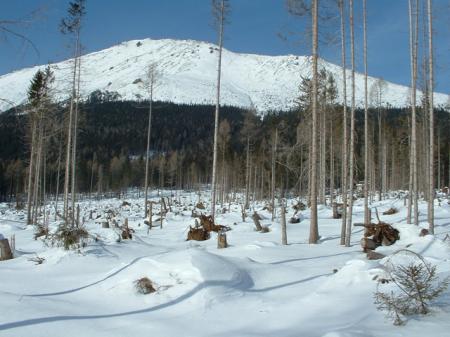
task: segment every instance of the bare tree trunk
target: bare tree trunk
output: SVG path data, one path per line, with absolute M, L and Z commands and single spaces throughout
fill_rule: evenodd
M 335 188 L 334 183 L 335 177 L 334 152 L 334 148 L 333 141 L 334 143 L 333 134 L 333 122 L 331 118 L 330 119 L 330 169 L 330 204 L 333 205 L 334 201 L 334 190 Z
M 75 212 L 76 197 L 76 193 L 75 189 L 76 185 L 76 159 L 77 145 L 77 141 L 78 129 L 77 131 L 78 123 L 78 116 L 80 93 L 81 68 L 81 48 L 82 47 L 78 46 L 78 53 L 77 57 L 78 61 L 78 65 L 77 84 L 75 96 L 75 102 L 74 117 L 73 126 L 74 124 L 73 133 L 72 160 L 71 164 L 72 164 L 71 188 L 72 206 L 72 212 Z M 72 216 L 72 227 L 76 226 L 75 225 L 75 218 L 76 217 Z M 79 37 L 76 38 L 79 44 Z
M 272 222 L 275 218 L 275 213 L 276 215 L 275 206 L 275 188 L 276 168 L 277 147 L 278 135 L 278 129 L 275 129 L 275 133 L 273 143 L 272 163 L 271 166 L 271 196 L 272 216 Z
M 69 114 L 68 128 L 66 150 L 65 170 L 64 189 L 64 218 L 66 222 L 66 225 L 68 225 L 68 208 L 69 200 L 68 193 L 69 195 L 70 175 L 70 161 L 72 150 L 72 133 L 74 116 L 74 105 L 76 97 L 76 88 L 77 68 L 78 64 L 77 60 L 78 54 L 79 41 L 77 39 L 76 44 L 75 53 L 73 74 L 72 83 L 72 94 L 70 103 Z
M 312 32 L 313 30 L 312 39 L 312 78 L 313 76 L 312 85 L 312 147 L 311 180 L 311 193 L 310 197 L 311 203 L 311 213 L 310 228 L 309 243 L 317 243 L 319 238 L 317 208 L 317 112 L 318 80 L 317 65 L 318 67 L 318 4 L 319 0 L 312 0 Z
M 58 161 L 57 167 L 56 186 L 55 205 L 55 221 L 56 221 L 58 213 L 59 190 L 60 182 L 60 172 L 61 166 L 62 146 L 63 143 L 62 138 L 62 132 L 60 138 L 59 142 Z
M 320 111 L 320 158 L 319 163 L 320 161 L 320 165 L 319 172 L 320 170 L 319 185 L 320 186 L 319 193 L 319 203 L 326 205 L 326 137 L 327 139 L 326 130 L 326 125 L 325 110 Z M 325 97 L 325 105 L 327 100 Z
M 31 147 L 30 156 L 30 160 L 28 176 L 27 197 L 27 225 L 30 225 L 32 222 L 31 216 L 32 212 L 31 213 L 33 186 L 33 174 L 35 162 L 34 156 L 35 157 L 34 151 L 35 153 L 36 149 L 36 120 L 33 120 L 32 123 Z M 30 114 L 30 118 L 34 118 L 31 116 Z
M 249 136 L 247 136 L 247 140 L 246 157 L 246 182 L 245 201 L 245 209 L 248 209 L 249 207 L 249 199 L 250 179 L 250 152 L 249 148 L 250 148 Z
M 433 56 L 433 36 L 432 13 L 432 0 L 427 1 L 428 12 L 428 28 L 429 50 L 429 119 L 429 189 L 428 212 L 429 232 L 434 235 L 434 198 L 435 194 L 434 181 L 434 109 L 434 105 L 433 101 L 434 91 Z
M 287 245 L 287 237 L 286 218 L 286 208 L 284 202 L 284 200 L 281 209 L 281 224 L 282 240 L 282 245 Z
M 368 195 L 369 191 L 369 131 L 368 100 L 368 87 L 367 80 L 368 76 L 367 55 L 367 17 L 366 0 L 363 0 L 363 23 L 364 65 L 364 131 L 364 224 L 370 224 L 369 199 Z
M 340 244 L 343 245 L 345 244 L 346 227 L 347 215 L 347 202 L 348 200 L 347 195 L 348 185 L 347 187 L 348 167 L 347 165 L 348 161 L 348 148 L 347 139 L 348 133 L 347 128 L 348 124 L 347 117 L 347 97 L 346 64 L 346 53 L 345 30 L 345 22 L 344 1 L 340 0 L 339 2 L 341 22 L 341 48 L 343 88 L 343 138 L 342 161 L 342 185 L 341 183 L 342 195 L 343 211 L 342 216 L 341 233 Z
M 410 174 L 409 201 L 407 217 L 407 222 L 411 224 L 411 215 L 413 207 L 414 209 L 414 224 L 418 226 L 418 197 L 417 193 L 418 189 L 417 172 L 417 142 L 416 119 L 416 92 L 417 70 L 418 31 L 418 0 L 415 3 L 415 12 L 413 15 L 413 9 L 412 0 L 409 0 L 410 42 L 411 79 L 411 112 L 412 116 L 411 121 L 411 143 L 410 166 Z
M 220 107 L 220 99 L 221 79 L 222 57 L 223 41 L 223 37 L 225 18 L 225 0 L 221 0 L 220 7 L 219 30 L 219 53 L 218 57 L 217 80 L 216 102 L 215 115 L 214 135 L 213 160 L 212 185 L 211 204 L 211 214 L 213 221 L 215 217 L 216 196 L 217 164 L 218 140 L 219 113 Z
M 152 114 L 153 92 L 153 79 L 150 79 L 150 94 L 149 111 L 148 120 L 147 141 L 146 153 L 145 170 L 145 180 L 144 184 L 145 194 L 145 215 L 144 217 L 146 218 L 148 214 L 148 194 L 149 176 L 148 178 L 149 170 L 149 156 L 150 148 L 151 130 Z
M 355 122 L 355 66 L 354 43 L 354 27 L 353 0 L 349 0 L 350 10 L 350 18 L 351 52 L 351 62 L 352 68 L 351 72 L 352 80 L 352 88 L 351 107 L 351 111 L 350 142 L 349 165 L 349 189 L 350 199 L 349 206 L 348 221 L 346 230 L 346 234 L 345 245 L 349 248 L 350 244 L 352 225 L 353 199 L 354 159 L 354 144 Z

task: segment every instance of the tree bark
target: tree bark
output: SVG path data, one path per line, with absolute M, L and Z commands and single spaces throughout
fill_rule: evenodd
M 352 86 L 351 95 L 351 111 L 350 142 L 349 165 L 349 192 L 350 196 L 348 219 L 346 230 L 346 235 L 345 244 L 348 248 L 350 246 L 352 223 L 353 202 L 354 168 L 354 144 L 355 122 L 355 66 L 354 43 L 354 29 L 353 0 L 349 0 L 350 12 L 350 21 L 351 55 L 351 67 L 352 65 L 351 75 L 352 81 L 351 79 Z
M 281 242 L 282 240 L 282 245 L 287 245 L 287 237 L 286 218 L 286 209 L 283 201 L 283 204 L 281 208 L 281 229 L 282 235 Z
M 317 114 L 318 76 L 317 72 L 318 60 L 318 4 L 319 0 L 312 0 L 312 32 L 313 30 L 312 39 L 312 74 L 313 78 L 312 85 L 312 152 L 311 175 L 311 193 L 310 197 L 311 205 L 311 213 L 310 228 L 309 243 L 317 243 L 319 236 L 318 227 L 317 204 Z
M 144 184 L 145 194 L 145 216 L 143 217 L 147 217 L 148 213 L 148 194 L 149 176 L 148 178 L 149 170 L 149 158 L 150 146 L 151 134 L 152 114 L 153 92 L 153 78 L 149 78 L 150 91 L 149 112 L 148 119 L 147 142 L 146 152 L 145 171 L 145 180 Z M 153 76 L 154 75 L 150 74 L 149 75 L 153 77 Z
M 346 64 L 345 18 L 344 5 L 344 1 L 340 0 L 339 3 L 340 10 L 341 28 L 341 48 L 342 68 L 343 90 L 343 127 L 342 172 L 342 184 L 341 182 L 342 196 L 343 210 L 342 214 L 341 233 L 340 244 L 343 245 L 345 244 L 346 229 L 347 213 L 347 202 L 348 200 L 347 195 L 348 185 L 347 187 L 348 167 L 348 142 L 347 144 L 348 133 L 347 126 L 348 128 L 347 113 L 347 97 Z
M 220 99 L 221 79 L 222 57 L 223 41 L 223 37 L 225 18 L 225 1 L 221 0 L 220 8 L 219 29 L 219 53 L 218 57 L 217 80 L 216 98 L 215 117 L 214 134 L 213 157 L 213 166 L 212 179 L 211 210 L 211 214 L 213 221 L 215 217 L 216 195 L 216 187 L 217 165 L 218 139 L 219 114 L 220 106 Z
M 369 131 L 368 100 L 368 82 L 367 84 L 368 76 L 367 53 L 367 17 L 366 0 L 363 0 L 363 24 L 364 64 L 364 221 L 366 224 L 370 224 L 369 205 L 369 143 Z
M 434 108 L 433 98 L 434 94 L 433 53 L 433 31 L 432 8 L 432 0 L 427 0 L 428 28 L 429 52 L 429 124 L 429 189 L 428 212 L 429 232 L 434 235 L 434 198 L 435 194 L 434 179 L 434 112 L 433 108 Z

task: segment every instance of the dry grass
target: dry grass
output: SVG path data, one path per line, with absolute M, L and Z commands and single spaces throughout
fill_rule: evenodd
M 147 277 L 143 277 L 133 282 L 135 283 L 135 287 L 138 293 L 146 295 L 147 294 L 153 293 L 157 291 L 156 290 L 153 285 L 152 281 Z

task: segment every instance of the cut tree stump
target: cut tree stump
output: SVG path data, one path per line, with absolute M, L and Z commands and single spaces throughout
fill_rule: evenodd
M 13 259 L 13 255 L 8 239 L 2 238 L 4 237 L 0 235 L 0 261 L 6 260 Z
M 342 218 L 342 208 L 343 204 L 333 203 L 332 206 L 333 215 L 333 219 L 338 219 Z
M 253 220 L 257 231 L 261 231 L 263 229 L 261 225 L 260 220 L 261 219 L 257 212 L 255 211 L 252 216 L 252 218 Z
M 368 252 L 367 251 L 376 249 L 379 245 L 377 245 L 375 241 L 372 239 L 365 237 L 361 239 L 361 247 L 362 247 L 364 252 Z
M 429 231 L 426 229 L 424 228 L 420 230 L 419 236 L 422 237 L 428 235 L 429 235 Z
M 125 222 L 123 226 L 122 227 L 122 231 L 121 236 L 123 240 L 132 239 L 132 234 L 134 231 L 133 229 L 128 226 L 128 218 L 125 218 Z
M 281 209 L 281 226 L 282 238 L 281 236 L 282 245 L 287 245 L 287 238 L 286 213 L 286 209 L 284 205 L 284 203 Z
M 218 234 L 218 249 L 227 248 L 228 246 L 227 241 L 226 232 L 222 231 L 221 230 Z

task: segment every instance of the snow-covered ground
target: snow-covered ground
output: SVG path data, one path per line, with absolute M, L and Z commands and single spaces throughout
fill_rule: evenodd
M 427 316 L 410 318 L 405 326 L 395 327 L 372 302 L 377 283 L 373 277 L 384 274 L 382 267 L 386 259 L 368 262 L 359 245 L 363 229 L 357 226 L 353 231 L 351 248 L 339 246 L 340 220 L 333 220 L 331 208 L 323 206 L 319 207 L 320 243 L 308 245 L 309 213 L 304 211 L 305 220 L 297 224 L 288 224 L 288 246 L 282 246 L 279 218 L 272 222 L 261 204 L 253 205 L 264 218 L 263 223 L 271 228 L 269 233 L 256 232 L 250 217 L 242 223 L 239 203 L 231 204 L 231 211 L 217 216 L 218 223 L 232 227 L 227 236 L 230 248 L 217 249 L 216 234 L 204 242 L 186 241 L 188 226 L 195 224 L 190 212 L 198 200 L 196 194 L 182 193 L 174 198 L 180 200 L 181 206 L 173 206 L 162 228 L 153 228 L 147 235 L 147 227 L 143 223 L 143 199 L 126 199 L 132 206 L 122 206 L 123 200 L 82 201 L 81 208 L 87 219 L 92 209 L 94 218 L 110 209 L 116 210 L 119 224 L 128 218 L 130 226 L 136 231 L 132 240 L 117 241 L 117 229 L 106 229 L 93 220 L 86 220 L 86 227 L 97 241 L 92 240 L 79 252 L 45 246 L 42 241 L 33 239 L 33 228 L 25 228 L 23 223 L 24 211 L 18 212 L 4 204 L 0 204 L 0 233 L 7 237 L 16 236 L 16 259 L 0 262 L 0 336 L 65 336 L 119 336 L 196 336 L 324 336 L 328 337 L 361 336 L 450 336 L 450 290 L 446 291 Z M 421 254 L 438 268 L 440 279 L 450 275 L 450 244 L 442 240 L 450 230 L 450 207 L 445 200 L 436 203 L 436 236 L 418 237 L 420 228 L 405 224 L 406 210 L 402 200 L 393 198 L 372 204 L 381 212 L 393 206 L 399 209 L 399 213 L 380 218 L 399 229 L 401 238 L 394 246 L 380 247 L 377 251 L 388 253 L 405 247 Z M 133 281 L 145 276 L 154 281 L 158 292 L 148 295 L 137 294 Z M 362 222 L 362 200 L 357 200 L 354 212 L 355 222 Z M 426 203 L 420 203 L 422 225 L 426 227 Z M 46 259 L 42 264 L 36 264 L 29 259 L 38 256 Z M 294 213 L 290 207 L 288 216 Z

